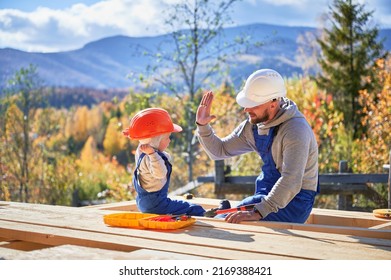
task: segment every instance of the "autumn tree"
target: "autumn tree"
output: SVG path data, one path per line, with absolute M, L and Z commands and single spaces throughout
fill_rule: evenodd
M 127 139 L 122 133 L 123 128 L 121 122 L 119 122 L 117 118 L 112 118 L 109 122 L 108 126 L 107 127 L 106 132 L 103 143 L 104 150 L 107 155 L 111 157 L 113 156 L 117 156 L 117 157 L 122 153 L 128 153 L 127 149 L 127 144 L 128 140 Z
M 371 19 L 374 12 L 367 12 L 364 5 L 351 0 L 334 0 L 329 9 L 327 22 L 328 24 L 323 30 L 322 36 L 317 39 L 321 49 L 321 55 L 319 62 L 322 70 L 316 78 L 318 85 L 333 95 L 333 99 L 337 110 L 343 113 L 345 126 L 352 134 L 353 139 L 359 137 L 364 130 L 359 119 L 362 117 L 362 107 L 358 100 L 359 90 L 366 90 L 370 92 L 377 88 L 378 84 L 377 78 L 374 74 L 373 69 L 377 60 L 384 57 L 388 54 L 384 51 L 382 41 L 378 41 L 379 29 L 375 26 L 371 25 Z
M 352 165 L 355 172 L 368 173 L 379 173 L 383 172 L 383 165 L 389 162 L 389 155 L 391 147 L 391 66 L 391 57 L 386 60 L 379 60 L 376 68 L 374 72 L 381 84 L 381 88 L 373 95 L 366 90 L 360 91 L 358 100 L 363 109 L 365 115 L 362 120 L 362 124 L 368 128 L 368 133 L 361 138 L 355 141 L 355 157 Z
M 130 199 L 130 195 L 127 191 L 127 185 L 130 179 L 126 169 L 116 160 L 116 156 L 106 156 L 97 149 L 97 143 L 91 135 L 87 140 L 80 154 L 80 158 L 75 162 L 79 171 L 79 178 L 75 181 L 78 200 L 95 200 L 100 198 L 121 200 Z M 118 138 L 117 135 L 108 135 L 125 143 L 126 138 L 124 137 Z M 118 141 L 114 146 L 121 152 L 126 150 L 118 148 Z M 114 134 L 118 130 L 113 130 Z
M 86 122 L 86 128 L 88 136 L 92 136 L 98 144 L 99 143 L 103 143 L 105 128 L 106 126 L 104 122 L 104 114 L 102 108 L 99 106 L 95 106 L 89 110 L 88 115 Z
M 36 67 L 31 65 L 27 68 L 21 68 L 9 81 L 7 104 L 3 118 L 1 130 L 1 141 L 2 149 L 1 163 L 7 166 L 8 171 L 17 183 L 19 188 L 19 200 L 25 202 L 29 202 L 30 190 L 30 174 L 31 170 L 34 166 L 34 162 L 37 158 L 33 152 L 32 142 L 34 136 L 32 129 L 32 121 L 36 113 L 37 108 L 43 105 L 42 82 L 38 75 Z
M 84 143 L 87 140 L 88 136 L 87 124 L 88 124 L 89 111 L 87 106 L 81 106 L 76 108 L 74 114 L 71 115 L 67 122 L 67 136 L 72 136 L 75 140 L 75 141 Z
M 167 45 L 161 46 L 157 52 L 144 51 L 148 55 L 154 55 L 156 63 L 148 67 L 151 79 L 166 91 L 177 96 L 180 103 L 185 109 L 183 118 L 186 124 L 183 132 L 186 140 L 184 151 L 188 168 L 188 180 L 193 181 L 194 140 L 195 120 L 195 114 L 200 96 L 201 87 L 211 88 L 211 77 L 222 74 L 222 70 L 230 67 L 222 67 L 230 54 L 240 52 L 236 49 L 244 42 L 243 38 L 236 38 L 232 43 L 224 38 L 223 26 L 231 21 L 230 14 L 234 5 L 238 0 L 215 1 L 203 0 L 195 0 L 193 1 L 181 1 L 173 5 L 171 9 L 167 10 L 165 24 L 171 37 Z M 151 80 L 144 78 L 145 82 Z M 182 97 L 187 94 L 189 98 Z
M 35 203 L 41 203 L 55 205 L 64 205 L 71 206 L 73 203 L 73 197 L 79 175 L 74 156 L 67 156 L 57 153 L 56 154 L 51 161 L 45 161 L 43 157 L 42 165 L 43 169 L 39 170 L 43 173 L 40 184 L 35 186 L 37 196 L 35 199 Z
M 47 106 L 46 98 L 43 94 L 42 83 L 34 66 L 17 71 L 14 77 L 10 81 L 10 85 L 7 89 L 8 96 L 1 100 L 1 109 L 3 113 L 1 117 L 0 140 L 0 169 L 2 173 L 1 182 L 1 199 L 8 200 L 17 200 L 25 202 L 59 204 L 70 205 L 72 194 L 74 188 L 73 179 L 75 174 L 73 157 L 64 157 L 62 147 L 64 136 L 60 133 L 64 122 L 60 119 L 64 116 L 61 111 L 57 111 Z
M 304 77 L 300 78 L 292 77 L 286 83 L 288 97 L 296 103 L 298 107 L 303 113 L 310 125 L 313 131 L 317 141 L 319 149 L 319 171 L 326 173 L 338 171 L 338 163 L 341 159 L 345 159 L 347 142 L 348 135 L 344 126 L 342 113 L 335 109 L 332 95 L 323 90 L 319 89 L 316 82 L 308 77 Z

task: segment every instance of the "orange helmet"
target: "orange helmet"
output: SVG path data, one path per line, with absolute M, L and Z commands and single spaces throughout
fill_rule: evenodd
M 155 137 L 162 134 L 174 132 L 179 132 L 183 129 L 178 125 L 173 123 L 167 111 L 163 109 L 159 108 L 148 108 L 139 112 L 131 119 L 129 127 L 123 131 L 124 135 L 132 139 L 137 140 Z

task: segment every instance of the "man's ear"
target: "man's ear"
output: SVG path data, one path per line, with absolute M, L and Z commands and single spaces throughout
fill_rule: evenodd
M 278 107 L 279 107 L 279 102 L 275 101 L 273 101 L 272 103 L 271 101 L 270 108 L 274 109 Z

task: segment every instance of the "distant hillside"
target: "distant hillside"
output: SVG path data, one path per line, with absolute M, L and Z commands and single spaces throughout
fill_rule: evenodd
M 102 89 L 134 87 L 133 81 L 126 77 L 131 72 L 143 72 L 149 63 L 148 57 L 142 55 L 136 50 L 137 46 L 145 47 L 156 50 L 169 35 L 152 37 L 135 37 L 117 36 L 106 38 L 87 44 L 83 48 L 73 51 L 53 53 L 31 53 L 9 48 L 0 49 L 0 87 L 4 86 L 6 81 L 18 70 L 22 67 L 26 67 L 30 64 L 36 65 L 40 75 L 48 86 L 75 87 L 84 87 Z M 233 63 L 230 71 L 235 83 L 245 78 L 255 69 L 260 67 L 265 68 L 269 67 L 277 69 L 285 76 L 291 76 L 295 73 L 301 73 L 302 69 L 295 59 L 297 48 L 296 40 L 299 35 L 309 31 L 314 32 L 315 28 L 301 27 L 291 27 L 262 24 L 255 24 L 225 29 L 225 37 L 229 40 L 244 32 L 249 35 L 252 42 L 259 41 L 265 43 L 262 47 L 248 50 L 251 59 Z M 386 38 L 385 48 L 391 51 L 391 28 L 380 31 L 381 38 Z

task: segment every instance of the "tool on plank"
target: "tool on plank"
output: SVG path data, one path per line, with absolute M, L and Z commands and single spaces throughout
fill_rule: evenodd
M 163 222 L 184 221 L 185 221 L 191 218 L 191 217 L 185 214 L 174 215 L 168 214 L 166 215 L 158 215 L 155 217 L 149 218 L 149 220 Z
M 374 216 L 380 218 L 391 219 L 391 209 L 374 209 L 373 212 Z
M 241 211 L 248 211 L 253 209 L 255 205 L 256 204 L 248 204 L 250 205 L 245 205 L 237 207 L 226 209 L 213 208 L 205 212 L 204 215 L 206 217 L 213 217 L 219 214 L 223 214 L 236 212 Z

